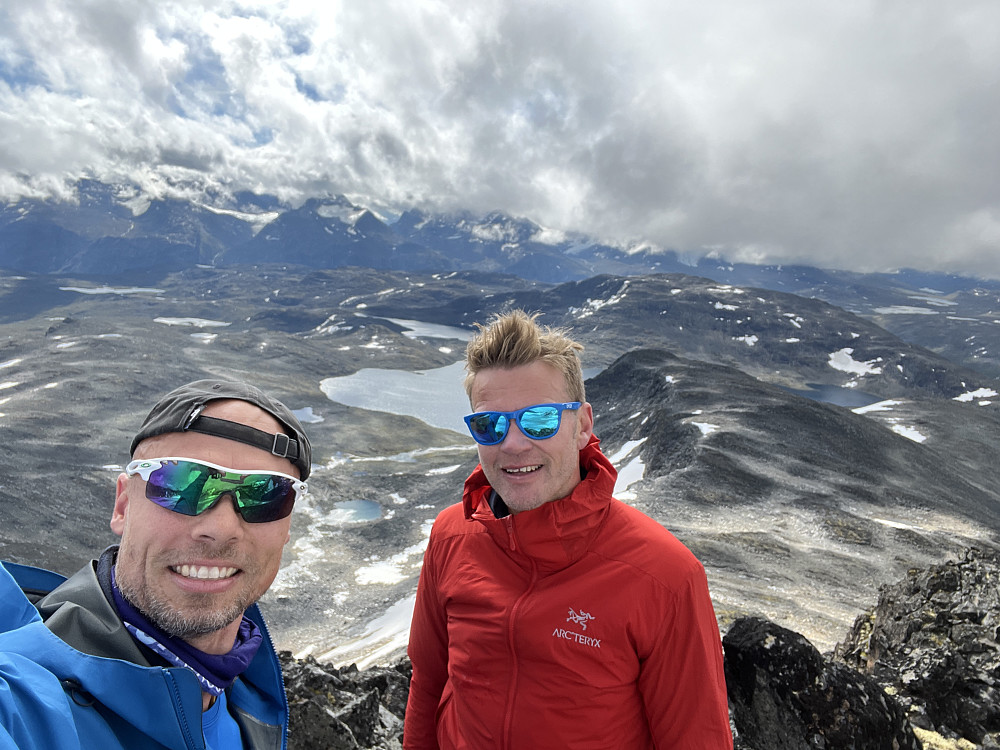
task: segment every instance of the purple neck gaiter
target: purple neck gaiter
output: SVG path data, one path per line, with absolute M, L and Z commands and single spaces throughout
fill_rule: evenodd
M 250 664 L 262 642 L 262 635 L 256 624 L 243 616 L 233 649 L 225 654 L 209 654 L 195 648 L 182 639 L 167 634 L 150 621 L 126 600 L 119 590 L 112 568 L 111 583 L 116 607 L 125 627 L 136 640 L 175 666 L 187 668 L 195 674 L 204 692 L 217 696 L 232 684 L 235 680 Z

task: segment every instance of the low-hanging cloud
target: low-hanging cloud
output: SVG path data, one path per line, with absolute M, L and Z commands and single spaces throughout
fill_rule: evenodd
M 341 193 L 389 211 L 416 206 L 434 210 L 508 211 L 557 229 L 576 230 L 616 243 L 647 241 L 693 254 L 716 252 L 735 260 L 798 262 L 859 270 L 917 267 L 1000 277 L 1000 5 L 993 0 L 851 0 L 841 3 L 639 0 L 612 3 L 581 0 L 387 0 L 377 2 L 38 0 L 0 8 L 0 196 L 67 194 L 78 177 L 136 181 L 152 194 L 248 190 L 276 193 L 293 204 L 313 195 Z

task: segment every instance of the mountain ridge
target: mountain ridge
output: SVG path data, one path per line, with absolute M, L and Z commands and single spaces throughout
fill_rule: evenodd
M 106 279 L 113 274 L 157 276 L 201 265 L 291 264 L 326 270 L 354 265 L 409 272 L 476 271 L 516 275 L 526 280 L 553 284 L 583 280 L 604 274 L 623 276 L 668 273 L 702 276 L 732 286 L 750 286 L 818 298 L 860 315 L 908 340 L 989 375 L 1000 376 L 1000 282 L 910 269 L 889 273 L 858 273 L 793 265 L 736 264 L 708 254 L 699 258 L 638 242 L 616 247 L 576 233 L 550 231 L 527 219 L 510 217 L 499 212 L 431 214 L 412 208 L 392 218 L 340 196 L 311 199 L 296 207 L 284 205 L 277 197 L 244 193 L 228 198 L 214 195 L 215 205 L 196 199 L 154 199 L 138 194 L 134 187 L 81 180 L 75 202 L 23 198 L 16 202 L 0 204 L 0 267 L 15 273 L 94 275 Z

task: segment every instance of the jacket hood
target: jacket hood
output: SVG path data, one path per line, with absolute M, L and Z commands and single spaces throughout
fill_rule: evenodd
M 546 503 L 535 509 L 497 519 L 489 505 L 492 488 L 479 464 L 466 481 L 463 496 L 463 505 L 466 518 L 482 524 L 498 544 L 516 558 L 521 555 L 531 558 L 523 563 L 537 565 L 545 571 L 561 569 L 575 561 L 585 552 L 603 521 L 610 503 L 615 502 L 612 494 L 618 472 L 599 448 L 599 439 L 592 435 L 588 444 L 580 452 L 580 465 L 583 478 L 568 497 Z

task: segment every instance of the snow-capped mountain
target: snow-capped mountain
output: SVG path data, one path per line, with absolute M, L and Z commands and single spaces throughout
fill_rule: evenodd
M 962 277 L 905 270 L 895 274 L 861 274 L 800 266 L 735 264 L 709 257 L 692 259 L 671 251 L 638 243 L 629 247 L 613 247 L 583 236 L 550 231 L 528 220 L 494 212 L 484 216 L 428 214 L 413 208 L 392 219 L 341 196 L 310 200 L 298 207 L 283 206 L 276 197 L 242 193 L 215 206 L 203 200 L 149 200 L 127 187 L 82 181 L 74 201 L 24 200 L 0 206 L 0 268 L 15 273 L 97 275 L 106 278 L 118 274 L 148 278 L 201 265 L 219 268 L 263 264 L 329 269 L 358 266 L 385 270 L 443 272 L 468 271 L 509 274 L 525 280 L 553 284 L 590 279 L 605 274 L 624 276 L 657 273 L 680 273 L 705 277 L 726 286 L 762 288 L 820 299 L 864 317 L 907 340 L 986 373 L 1000 376 L 1000 283 Z

